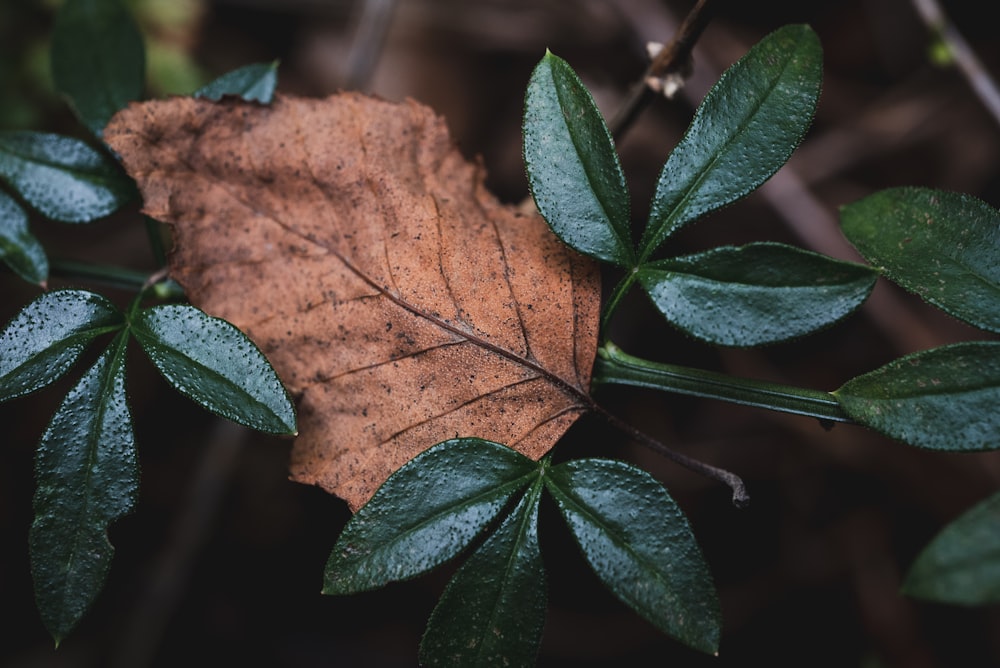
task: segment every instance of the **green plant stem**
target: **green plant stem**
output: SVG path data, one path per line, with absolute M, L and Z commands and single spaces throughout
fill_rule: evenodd
M 637 269 L 631 269 L 627 275 L 616 285 L 603 308 L 600 325 L 600 331 L 606 335 L 610 320 L 620 301 L 627 293 L 636 280 L 637 274 Z
M 65 279 L 74 279 L 91 281 L 112 287 L 127 290 L 144 291 L 151 287 L 149 274 L 128 269 L 104 265 L 97 265 L 69 260 L 56 259 L 51 261 L 51 273 Z M 158 279 L 152 289 L 159 299 L 174 299 L 183 297 L 183 291 L 177 283 L 162 276 L 158 273 L 153 276 Z
M 612 342 L 606 342 L 599 348 L 592 381 L 593 385 L 616 384 L 657 389 L 664 391 L 710 398 L 782 412 L 813 417 L 825 422 L 854 423 L 843 410 L 835 397 L 827 392 L 793 387 L 762 381 L 743 379 L 709 371 L 650 361 L 628 355 Z

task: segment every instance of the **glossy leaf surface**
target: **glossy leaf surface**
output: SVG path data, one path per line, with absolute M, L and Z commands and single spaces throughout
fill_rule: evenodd
M 537 476 L 538 464 L 505 446 L 476 438 L 465 438 L 442 442 L 421 453 L 388 478 L 378 489 L 370 501 L 360 508 L 342 532 L 327 562 L 323 592 L 327 594 L 347 594 L 381 587 L 390 582 L 412 578 L 437 566 L 459 553 L 497 516 L 512 496 L 528 484 L 532 476 Z
M 36 238 L 29 232 L 27 215 L 18 203 L 0 191 L 0 258 L 11 270 L 30 283 L 43 284 L 48 278 L 48 260 L 43 248 Z
M 43 294 L 23 308 L 0 333 L 0 401 L 23 395 L 45 386 L 63 375 L 78 358 L 85 348 L 96 336 L 120 328 L 124 323 L 123 316 L 114 305 L 102 296 L 82 290 L 59 290 Z
M 533 72 L 526 93 L 523 133 L 524 160 L 530 188 L 539 211 L 560 239 L 583 254 L 623 266 L 632 265 L 634 253 L 631 240 L 628 191 L 611 136 L 590 94 L 567 62 L 547 52 Z
M 923 448 L 954 451 L 970 451 L 1000 448 L 1000 365 L 1000 342 L 971 342 L 949 345 L 905 356 L 867 374 L 854 378 L 833 393 L 849 416 L 858 422 L 903 442 Z
M 540 478 L 501 525 L 466 561 L 452 578 L 432 614 L 420 648 L 421 665 L 433 667 L 448 666 L 462 667 L 529 666 L 534 664 L 540 643 L 546 608 L 545 573 L 538 542 L 538 509 L 542 486 Z
M 14 132 L 0 132 L 0 178 L 7 182 L 29 204 L 45 216 L 59 221 L 73 223 L 88 222 L 109 215 L 134 196 L 134 186 L 110 157 L 97 151 L 78 139 L 47 133 L 18 131 Z
M 271 63 L 261 63 L 248 65 L 224 74 L 196 91 L 193 96 L 217 101 L 228 95 L 237 96 L 247 101 L 254 101 L 267 104 L 272 101 L 277 82 L 278 60 Z
M 30 531 L 31 566 L 37 605 L 46 627 L 57 642 L 68 634 L 88 608 L 102 588 L 114 550 L 108 539 L 107 530 L 111 523 L 131 510 L 139 485 L 131 414 L 126 400 L 124 351 L 128 335 L 123 331 L 95 364 L 70 391 L 57 411 L 41 439 L 36 458 L 37 486 L 34 501 L 35 518 Z
M 890 279 L 955 317 L 986 330 L 1000 333 L 1000 211 L 969 195 L 919 188 L 896 188 L 881 191 L 843 208 L 841 218 L 844 233 L 866 259 L 883 270 Z
M 785 163 L 802 138 L 812 120 L 819 94 L 822 76 L 822 51 L 816 34 L 806 25 L 792 25 L 778 29 L 756 44 L 745 56 L 725 72 L 703 101 L 685 135 L 671 153 L 659 177 L 647 226 L 640 243 L 640 258 L 645 260 L 674 232 L 687 223 L 737 200 L 761 185 Z
M 750 346 L 788 340 L 822 329 L 841 319 L 862 304 L 873 288 L 877 274 L 865 266 L 839 261 L 814 253 L 775 243 L 759 243 L 738 247 L 720 247 L 704 253 L 668 259 L 645 265 L 639 269 L 639 280 L 656 306 L 671 323 L 694 337 L 717 345 Z
M 915 597 L 953 604 L 978 605 L 1000 603 L 1000 492 L 975 506 L 943 529 L 920 554 L 908 573 L 903 585 L 903 592 Z
M 721 617 L 716 593 L 709 571 L 684 515 L 664 488 L 646 472 L 619 461 L 591 459 L 570 461 L 553 467 L 546 479 L 547 486 L 590 566 L 616 596 L 665 633 L 698 650 L 708 653 L 717 652 L 721 628 Z
M 57 14 L 52 36 L 51 59 L 53 79 L 57 90 L 68 97 L 80 121 L 98 136 L 114 113 L 127 105 L 128 101 L 141 99 L 145 77 L 145 55 L 142 37 L 134 21 L 119 0 L 66 0 Z
M 259 349 L 238 328 L 223 320 L 212 317 L 189 305 L 164 305 L 143 310 L 132 322 L 132 332 L 154 364 L 173 387 L 210 411 L 240 424 L 268 433 L 291 434 L 296 431 L 295 410 L 288 395 L 275 372 Z

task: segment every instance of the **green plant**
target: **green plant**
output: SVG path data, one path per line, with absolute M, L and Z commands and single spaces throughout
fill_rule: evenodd
M 730 401 L 838 422 L 855 422 L 917 447 L 956 451 L 997 449 L 1000 368 L 996 341 L 965 343 L 915 353 L 850 381 L 831 393 L 747 380 L 627 355 L 606 336 L 625 293 L 638 285 L 668 322 L 699 340 L 719 346 L 752 346 L 786 341 L 832 325 L 862 305 L 881 274 L 954 316 L 988 332 L 998 332 L 997 211 L 967 195 L 910 188 L 882 191 L 842 210 L 843 231 L 873 267 L 834 260 L 782 244 L 756 243 L 676 257 L 662 255 L 675 231 L 753 191 L 783 165 L 808 128 L 819 95 L 822 53 L 816 36 L 805 26 L 788 26 L 765 38 L 719 80 L 662 169 L 648 222 L 635 243 L 624 176 L 608 130 L 586 89 L 564 60 L 547 53 L 531 76 L 524 107 L 524 157 L 534 202 L 554 233 L 571 248 L 613 267 L 620 277 L 601 313 L 602 337 L 593 375 L 593 386 L 630 385 Z M 545 612 L 544 574 L 538 538 L 538 511 L 543 495 L 551 496 L 590 566 L 613 593 L 658 628 L 697 650 L 716 653 L 723 625 L 712 580 L 686 517 L 660 483 L 633 465 L 609 459 L 531 460 L 497 443 L 461 437 L 435 445 L 398 470 L 354 516 L 336 543 L 325 570 L 324 593 L 353 593 L 412 578 L 470 550 L 430 618 L 420 657 L 428 665 L 528 665 L 537 651 Z M 211 411 L 272 434 L 296 431 L 292 404 L 263 355 L 237 328 L 184 304 L 145 305 L 149 299 L 172 301 L 183 296 L 164 273 L 152 277 L 65 264 L 58 270 L 131 285 L 137 294 L 124 310 L 92 291 L 48 291 L 27 305 L 0 334 L 0 400 L 12 399 L 42 388 L 69 370 L 93 339 L 113 336 L 107 349 L 69 392 L 39 442 L 32 550 L 33 577 L 42 618 L 57 642 L 72 630 L 102 586 L 112 555 L 105 528 L 132 507 L 138 483 L 131 419 L 124 391 L 126 342 L 133 336 L 171 385 Z M 0 193 L 0 251 L 8 267 L 30 282 L 45 285 L 49 261 L 28 230 L 22 202 L 50 219 L 83 224 L 120 209 L 134 196 L 134 186 L 100 143 L 41 133 L 10 133 L 0 136 L 0 175 L 12 195 Z M 130 20 L 116 2 L 68 2 L 57 25 L 53 57 L 57 83 L 96 140 L 112 114 L 143 91 L 135 71 L 107 77 L 102 69 L 71 70 L 86 63 L 141 63 L 142 45 Z M 943 531 L 914 566 L 905 588 L 913 595 L 965 603 L 997 601 L 996 495 Z M 267 103 L 275 87 L 275 65 L 257 65 L 232 73 L 196 93 L 214 99 L 229 93 Z M 736 503 L 748 500 L 740 478 L 673 452 L 607 415 L 626 432 L 682 463 L 731 486 Z M 146 220 L 154 253 L 164 262 L 157 223 Z M 94 62 L 75 58 L 92 50 Z

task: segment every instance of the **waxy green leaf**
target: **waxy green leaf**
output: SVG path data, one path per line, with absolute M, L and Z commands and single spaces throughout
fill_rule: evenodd
M 369 502 L 360 508 L 342 532 L 327 562 L 323 592 L 327 594 L 347 594 L 381 587 L 390 582 L 416 577 L 457 555 L 496 517 L 514 494 L 525 487 L 538 472 L 539 464 L 505 446 L 475 438 L 448 440 L 431 447 L 400 468 L 383 483 Z
M 672 324 L 696 338 L 718 345 L 733 346 L 751 346 L 789 340 L 827 327 L 858 308 L 869 295 L 878 275 L 866 266 L 836 260 L 814 253 L 775 243 L 756 243 L 740 247 L 722 247 L 698 254 L 667 259 L 642 266 L 638 272 L 639 280 L 656 306 Z
M 212 317 L 190 305 L 166 305 L 149 308 L 139 313 L 131 324 L 131 331 L 160 372 L 173 387 L 207 409 L 225 418 L 260 431 L 277 434 L 293 434 L 296 430 L 295 411 L 287 392 L 268 361 L 252 341 L 233 325 L 221 319 Z
M 48 260 L 43 248 L 36 238 L 29 231 L 27 214 L 17 202 L 0 191 L 0 259 L 13 271 L 26 281 L 41 285 L 46 282 L 48 275 Z
M 254 101 L 266 104 L 271 103 L 277 83 L 277 76 L 278 60 L 271 63 L 263 63 L 248 65 L 224 74 L 196 91 L 193 96 L 217 101 L 228 95 L 237 96 L 247 101 Z
M 911 596 L 952 604 L 977 605 L 1000 603 L 1000 492 L 975 506 L 944 528 L 920 554 L 910 570 L 903 584 L 903 592 Z
M 1000 353 L 1000 342 L 969 342 L 949 345 L 905 356 L 876 370 L 852 379 L 833 393 L 846 413 L 854 420 L 900 441 L 923 448 L 953 451 L 974 451 L 1000 448 Z
M 41 439 L 36 458 L 37 486 L 34 501 L 35 518 L 30 531 L 31 568 L 37 605 L 45 625 L 57 643 L 72 630 L 102 588 L 114 550 L 107 538 L 107 527 L 132 509 L 138 486 L 138 475 L 131 416 L 125 394 L 125 347 L 128 335 L 123 330 L 95 364 L 70 391 L 57 411 Z
M 432 614 L 420 647 L 420 665 L 466 667 L 529 666 L 534 664 L 540 643 L 546 608 L 545 575 L 538 540 L 538 510 L 543 481 L 539 478 L 501 525 L 466 561 L 452 578 Z
M 630 266 L 634 261 L 633 243 L 631 239 L 628 191 L 612 138 L 590 94 L 567 63 L 548 51 L 532 74 L 526 93 L 523 129 L 523 155 L 530 188 L 539 211 L 559 238 L 580 253 L 623 266 Z
M 145 77 L 145 55 L 142 37 L 134 21 L 119 0 L 66 0 L 57 14 L 52 36 L 51 57 L 52 75 L 57 90 L 67 96 L 80 121 L 99 137 L 110 118 L 130 101 L 141 99 Z
M 640 260 L 644 261 L 673 233 L 687 223 L 737 200 L 761 185 L 785 163 L 802 138 L 812 120 L 820 91 L 822 75 L 822 51 L 817 36 L 807 25 L 792 25 L 778 29 L 759 42 L 741 59 L 724 73 L 705 98 L 684 137 L 672 151 L 660 175 L 647 226 L 640 243 Z
M 0 402 L 32 392 L 58 379 L 73 365 L 88 344 L 98 335 L 122 328 L 125 319 L 115 306 L 101 295 L 81 290 L 59 290 L 43 294 L 23 308 L 0 333 Z
M 0 132 L 0 177 L 16 190 L 26 202 L 48 218 L 69 223 L 89 222 L 113 213 L 135 195 L 134 184 L 110 157 L 92 148 L 80 140 L 55 134 L 23 131 L 11 132 Z
M 969 195 L 919 188 L 895 188 L 878 192 L 843 208 L 841 212 L 842 229 L 850 241 L 867 260 L 882 269 L 890 279 L 953 316 L 985 330 L 1000 332 L 1000 211 Z
M 572 460 L 552 467 L 546 478 L 546 484 L 590 566 L 615 595 L 659 629 L 693 648 L 708 653 L 717 652 L 721 630 L 721 613 L 709 571 L 684 515 L 664 488 L 646 472 L 619 461 L 592 459 Z

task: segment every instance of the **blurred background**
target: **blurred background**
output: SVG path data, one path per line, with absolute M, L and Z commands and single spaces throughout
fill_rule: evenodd
M 948 455 L 919 451 L 849 425 L 825 430 L 814 420 L 679 396 L 616 388 L 598 396 L 611 410 L 682 452 L 742 475 L 753 499 L 748 509 L 733 508 L 726 488 L 676 467 L 592 419 L 578 421 L 557 448 L 558 456 L 613 455 L 646 468 L 664 482 L 688 515 L 716 578 L 725 622 L 719 658 L 701 656 L 662 635 L 605 592 L 549 508 L 543 508 L 543 552 L 549 574 L 549 607 L 539 666 L 840 666 L 917 668 L 1000 665 L 1000 611 L 996 606 L 970 609 L 911 600 L 897 594 L 901 579 L 921 548 L 950 520 L 1000 487 L 1000 454 Z M 263 665 L 267 666 L 414 666 L 423 626 L 451 570 L 350 598 L 320 596 L 322 567 L 349 513 L 340 500 L 286 479 L 290 442 L 259 435 L 217 420 L 167 388 L 140 354 L 128 372 L 142 474 L 138 507 L 110 530 L 116 554 L 105 590 L 75 633 L 55 652 L 34 608 L 27 555 L 35 444 L 75 376 L 37 394 L 0 405 L 0 607 L 0 665 L 14 667 Z M 482 159 L 497 197 L 516 204 L 528 194 L 520 157 L 520 116 L 528 74 L 547 48 L 571 62 L 609 117 L 647 65 L 645 43 L 668 41 L 693 2 L 643 0 L 137 0 L 130 3 L 147 37 L 150 97 L 189 92 L 230 68 L 280 59 L 279 91 L 314 97 L 353 87 L 393 100 L 414 97 L 444 116 L 464 154 Z M 673 254 L 756 240 L 783 241 L 845 259 L 857 259 L 837 229 L 837 208 L 884 187 L 914 185 L 967 192 L 1000 206 L 1000 126 L 932 38 L 910 0 L 715 2 L 715 16 L 696 47 L 693 75 L 679 97 L 649 105 L 619 143 L 637 226 L 642 226 L 660 167 L 713 81 L 757 40 L 785 23 L 809 23 L 826 50 L 824 89 L 813 128 L 788 165 L 757 193 L 681 232 L 666 249 Z M 666 326 L 637 292 L 622 306 L 611 333 L 616 343 L 635 355 L 827 391 L 904 353 L 988 335 L 953 320 L 882 282 L 867 305 L 844 323 L 804 340 L 756 350 L 718 350 L 690 340 Z M 56 1 L 0 0 L 0 126 L 84 134 L 51 90 L 46 53 Z M 33 219 L 32 228 L 51 255 L 155 270 L 135 211 L 82 227 Z M 1000 79 L 1000 46 L 989 2 L 944 2 L 945 10 L 991 73 Z M 0 273 L 0 318 L 5 323 L 38 292 L 6 271 Z M 74 281 L 126 303 L 130 295 Z

